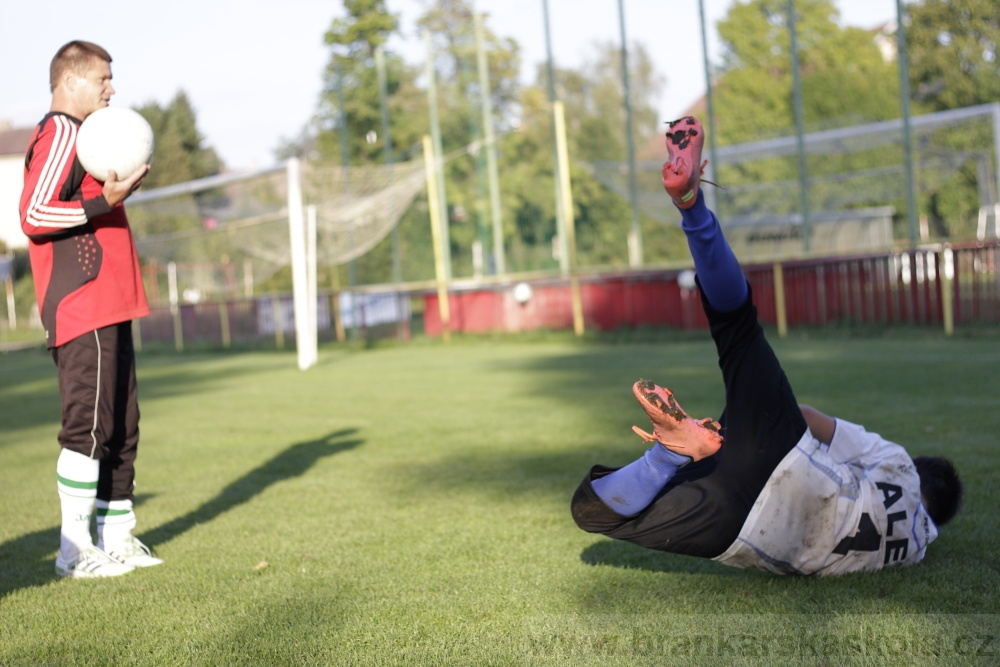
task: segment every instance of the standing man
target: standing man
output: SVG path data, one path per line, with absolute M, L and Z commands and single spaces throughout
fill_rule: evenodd
M 706 207 L 699 186 L 704 132 L 697 118 L 687 117 L 672 123 L 666 137 L 669 158 L 662 171 L 664 187 L 680 211 L 725 385 L 725 407 L 718 420 L 690 418 L 670 391 L 648 381 L 635 382 L 633 393 L 652 423 L 652 433 L 632 427 L 650 447 L 641 458 L 620 469 L 594 466 L 577 489 L 570 506 L 580 528 L 658 550 L 709 558 L 731 566 L 756 568 L 777 574 L 830 575 L 919 562 L 943 525 L 958 512 L 963 488 L 953 465 L 945 457 L 910 457 L 904 448 L 852 423 L 797 404 L 793 391 L 759 324 L 750 288 L 714 214 Z
M 62 510 L 60 548 L 55 567 L 57 575 L 75 577 L 107 577 L 162 563 L 131 533 L 137 523 L 133 512 L 134 466 L 139 436 L 139 417 L 131 320 L 149 314 L 134 241 L 122 202 L 140 185 L 150 166 L 145 165 L 132 174 L 110 174 L 103 184 L 86 173 L 77 158 L 75 143 L 80 124 L 92 113 L 107 106 L 114 92 L 108 52 L 96 44 L 73 40 L 59 49 L 50 65 L 51 108 L 35 129 L 26 152 L 24 186 L 20 202 L 21 227 L 29 239 L 29 252 L 38 303 L 47 343 L 56 366 L 62 406 L 56 481 Z M 98 545 L 91 536 L 91 518 L 96 505 Z

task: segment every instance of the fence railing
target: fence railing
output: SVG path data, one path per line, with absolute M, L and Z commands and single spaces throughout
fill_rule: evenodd
M 281 349 L 295 346 L 295 319 L 292 293 L 233 298 L 224 301 L 152 306 L 150 316 L 135 321 L 139 343 L 166 342 L 181 351 L 187 346 L 203 345 L 229 347 L 236 345 L 274 347 Z M 394 337 L 408 340 L 412 316 L 409 294 L 401 292 L 366 294 L 354 292 L 324 292 L 317 295 L 317 339 L 321 341 L 346 340 L 351 337 L 376 338 Z
M 870 255 L 752 264 L 744 267 L 762 322 L 777 326 L 782 335 L 788 327 L 823 326 L 844 323 L 867 325 L 919 325 L 941 327 L 949 334 L 954 326 L 1000 322 L 1000 245 L 1000 241 L 956 246 L 933 246 Z M 295 326 L 291 293 L 153 308 L 150 316 L 137 322 L 140 341 L 164 341 L 181 350 L 186 345 L 293 347 Z M 580 275 L 584 322 L 588 329 L 611 330 L 622 327 L 661 326 L 682 329 L 707 328 L 697 290 L 684 287 L 683 268 Z M 564 277 L 537 277 L 527 281 L 459 283 L 449 286 L 450 331 L 472 333 L 573 328 L 569 280 Z M 317 335 L 319 341 L 393 337 L 408 340 L 411 329 L 435 336 L 443 333 L 436 290 L 419 285 L 389 292 L 385 286 L 356 289 L 352 292 L 318 294 Z M 514 292 L 519 283 L 528 282 L 530 299 Z M 419 308 L 411 309 L 411 301 L 423 302 L 422 316 Z
M 744 267 L 762 321 L 777 326 L 783 335 L 787 327 L 828 325 L 838 323 L 873 325 L 912 324 L 942 326 L 949 334 L 955 325 L 1000 322 L 1000 241 L 959 246 L 934 246 L 868 255 L 753 264 Z M 708 327 L 696 289 L 686 289 L 678 279 L 683 270 L 666 270 L 580 276 L 582 305 L 586 327 L 602 330 L 649 325 L 688 329 Z M 449 290 L 451 332 L 520 331 L 542 328 L 565 329 L 573 326 L 568 278 L 531 281 L 531 298 L 523 302 L 515 299 L 512 284 Z M 435 336 L 443 331 L 436 294 L 427 292 L 425 296 L 425 332 Z

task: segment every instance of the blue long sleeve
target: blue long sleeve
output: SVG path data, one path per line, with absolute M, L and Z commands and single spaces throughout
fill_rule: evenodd
M 682 228 L 686 235 L 700 285 L 709 303 L 719 312 L 730 312 L 737 309 L 744 303 L 748 296 L 746 280 L 736 258 L 724 236 L 716 216 L 705 204 L 703 192 L 700 190 L 695 204 L 690 209 L 679 209 L 682 216 Z
M 600 499 L 613 511 L 623 516 L 634 516 L 647 507 L 674 475 L 678 469 L 693 459 L 672 451 L 656 442 L 643 456 L 625 467 L 592 481 L 592 487 Z

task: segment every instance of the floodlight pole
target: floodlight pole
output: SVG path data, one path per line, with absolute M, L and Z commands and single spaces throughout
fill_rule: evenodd
M 387 102 L 387 75 L 383 48 L 380 46 L 375 49 L 375 57 L 379 86 L 381 118 L 383 137 L 384 157 L 386 165 L 391 165 L 394 161 L 391 138 L 390 125 Z M 401 255 L 397 222 L 391 232 L 393 283 L 402 283 Z
M 484 48 L 483 25 L 482 14 L 474 14 L 480 92 L 482 101 L 483 130 L 486 154 L 493 237 L 494 265 L 496 275 L 503 276 L 506 272 L 503 228 L 498 179 L 498 170 L 495 138 L 493 126 L 493 112 L 487 60 Z
M 896 0 L 897 16 L 897 50 L 899 65 L 901 112 L 903 125 L 905 165 L 906 172 L 908 221 L 909 237 L 911 245 L 917 245 L 917 208 L 915 192 L 915 183 L 912 150 L 912 134 L 910 125 L 908 52 L 904 26 L 905 12 L 902 0 Z
M 709 61 L 706 23 L 704 5 L 704 0 L 699 0 L 700 23 L 702 42 L 702 52 L 706 83 L 707 120 L 706 124 L 709 144 L 709 158 L 707 180 L 718 183 L 717 172 L 718 165 L 716 152 L 715 131 L 715 120 L 713 99 L 711 67 Z M 716 201 L 716 191 L 712 189 L 701 189 L 705 194 L 707 207 L 721 214 L 720 204 Z
M 994 173 L 996 189 L 994 191 L 994 204 L 1000 206 L 1000 102 L 995 102 L 991 104 L 992 112 L 994 151 L 995 169 Z
M 618 4 L 621 42 L 621 60 L 624 94 L 624 103 L 626 114 L 627 153 L 629 164 L 629 187 L 632 224 L 628 247 L 629 251 L 629 262 L 631 267 L 640 267 L 643 263 L 643 247 L 638 205 L 638 196 L 636 180 L 636 166 L 634 140 L 633 117 L 628 61 L 628 54 L 623 0 L 618 0 Z
M 804 115 L 798 51 L 794 0 L 788 0 L 788 23 L 790 38 L 790 50 L 793 78 L 793 98 L 798 159 L 798 175 L 800 194 L 801 226 L 803 241 L 803 251 L 808 253 L 810 249 L 810 231 L 808 185 L 808 175 L 804 144 Z
M 559 193 L 564 202 L 564 209 L 568 212 L 566 224 L 571 303 L 572 316 L 575 335 L 582 336 L 584 332 L 584 321 L 580 283 L 576 270 L 576 254 L 575 225 L 572 213 L 572 199 L 564 111 L 564 106 L 561 100 L 553 102 L 553 112 L 555 125 L 557 146 L 557 162 L 560 167 L 560 174 Z
M 450 342 L 451 323 L 450 318 L 450 308 L 442 247 L 440 240 L 440 231 L 442 226 L 437 218 L 440 211 L 437 200 L 438 188 L 435 182 L 437 175 L 437 170 L 432 138 L 425 135 L 422 139 L 422 147 L 424 156 L 427 185 L 427 193 L 433 252 L 435 268 L 435 278 L 437 289 L 439 312 L 442 329 L 442 337 L 445 342 Z
M 345 195 L 347 193 L 348 183 L 349 149 L 346 106 L 343 83 L 343 71 L 339 60 L 337 64 L 338 83 L 337 83 L 340 112 L 339 132 L 341 152 L 341 163 L 344 170 L 343 182 Z M 348 241 L 351 257 L 348 264 L 348 274 L 349 284 L 351 288 L 355 287 L 357 281 L 353 239 L 354 231 L 354 225 L 352 220 L 348 228 Z M 354 332 L 359 331 L 360 324 L 357 303 L 357 295 L 351 290 L 352 311 L 354 316 Z
M 559 262 L 561 272 L 565 275 L 569 273 L 569 249 L 567 241 L 567 217 L 566 204 L 563 200 L 561 187 L 562 177 L 558 146 L 556 113 L 553 105 L 552 120 L 554 179 L 557 219 L 557 232 L 559 244 Z M 548 95 L 550 103 L 554 105 L 557 99 L 555 89 L 555 80 L 551 42 L 548 1 L 542 0 L 547 57 Z
M 442 144 L 439 119 L 434 61 L 434 52 L 430 34 L 427 30 L 423 33 L 426 51 L 426 66 L 425 70 L 427 78 L 431 135 L 434 151 L 436 178 L 436 196 L 440 228 L 440 241 L 446 281 L 450 280 L 452 276 L 450 245 L 450 232 L 447 211 L 446 191 L 444 177 Z
M 349 165 L 349 150 L 347 120 L 346 106 L 343 85 L 343 72 L 341 64 L 338 62 L 336 67 L 337 71 L 337 85 L 339 112 L 339 135 L 341 154 L 341 164 L 345 171 L 344 180 L 346 193 L 346 169 Z M 354 288 L 356 280 L 354 259 L 349 259 L 349 285 Z M 349 230 L 349 237 L 353 236 L 352 230 Z M 351 243 L 352 249 L 353 252 L 353 243 Z

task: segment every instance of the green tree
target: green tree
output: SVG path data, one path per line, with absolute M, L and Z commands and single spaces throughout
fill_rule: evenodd
M 915 99 L 933 110 L 945 110 L 1000 101 L 1000 8 L 995 0 L 919 0 L 908 7 L 909 24 L 906 29 L 912 90 Z
M 921 0 L 908 7 L 907 37 L 911 93 L 915 105 L 934 112 L 995 102 L 1000 98 L 1000 66 L 998 48 L 1000 44 L 1000 17 L 995 0 Z M 974 235 L 982 191 L 991 192 L 995 189 L 993 182 L 981 183 L 977 161 L 969 159 L 954 177 L 934 188 L 922 198 L 921 207 L 937 235 L 952 238 Z M 953 128 L 940 132 L 933 138 L 934 146 L 940 149 L 969 154 L 984 153 L 983 147 L 992 146 L 994 127 L 986 119 L 975 127 Z
M 155 142 L 151 169 L 142 186 L 144 191 L 219 174 L 224 164 L 213 149 L 204 145 L 204 138 L 198 129 L 196 115 L 186 92 L 179 91 L 165 108 L 154 101 L 136 109 L 152 126 Z M 129 219 L 137 237 L 200 228 L 205 217 L 202 212 L 205 204 L 221 205 L 219 192 L 210 191 L 192 195 L 183 195 L 153 206 L 129 205 Z M 197 256 L 177 256 L 178 261 L 191 261 L 201 257 L 218 257 L 219 253 L 213 248 L 214 240 L 207 240 L 192 251 Z
M 165 108 L 152 101 L 136 109 L 151 125 L 155 139 L 153 166 L 142 187 L 150 189 L 174 184 L 218 174 L 223 165 L 213 148 L 204 146 L 204 138 L 197 128 L 196 115 L 185 92 L 179 91 L 174 98 Z
M 570 160 L 578 261 L 581 266 L 624 265 L 628 262 L 627 236 L 631 223 L 630 203 L 626 195 L 614 192 L 599 182 L 589 163 L 608 160 L 622 164 L 626 159 L 626 124 L 620 47 L 614 43 L 594 44 L 594 57 L 577 69 L 555 69 L 556 91 L 564 104 Z M 539 67 L 535 85 L 525 89 L 521 98 L 522 119 L 520 132 L 505 139 L 503 169 L 508 232 L 511 243 L 512 265 L 519 269 L 555 268 L 556 262 L 551 256 L 552 237 L 556 234 L 556 220 L 551 106 L 548 101 L 547 68 Z M 633 44 L 629 52 L 631 98 L 636 144 L 646 143 L 641 138 L 660 133 L 661 121 L 652 104 L 663 82 L 643 47 Z M 641 216 L 646 259 L 654 261 L 683 259 L 687 245 L 677 243 L 677 230 Z
M 786 0 L 752 0 L 735 4 L 718 27 L 724 49 L 723 62 L 715 84 L 717 141 L 721 145 L 754 141 L 793 134 L 795 125 L 793 57 Z M 872 34 L 857 28 L 839 26 L 839 13 L 830 0 L 796 0 L 795 17 L 804 124 L 807 132 L 900 117 L 898 70 L 895 63 L 884 59 Z M 789 214 L 799 211 L 797 155 L 748 161 L 736 167 L 720 168 L 718 180 L 730 189 L 719 193 L 720 206 L 727 217 Z M 836 184 L 844 173 L 901 165 L 903 151 L 879 150 L 807 157 L 811 211 L 835 209 L 886 204 L 881 193 Z M 905 210 L 905 198 L 893 203 L 897 210 Z
M 420 71 L 405 63 L 399 55 L 385 48 L 388 38 L 398 30 L 398 18 L 387 10 L 385 0 L 344 0 L 345 15 L 333 20 L 324 35 L 324 41 L 330 48 L 330 57 L 324 72 L 322 92 L 314 118 L 296 139 L 285 144 L 280 153 L 284 158 L 293 155 L 342 164 L 341 128 L 346 129 L 348 161 L 351 165 L 381 164 L 385 161 L 385 139 L 383 135 L 380 94 L 376 64 L 376 50 L 382 46 L 386 69 L 387 105 L 394 162 L 419 157 L 420 138 L 426 131 L 426 96 L 415 84 Z M 388 282 L 392 276 L 392 249 L 388 238 L 353 263 L 359 283 Z M 408 269 L 412 258 L 421 253 L 410 245 L 425 243 L 429 252 L 431 241 L 422 239 L 410 213 L 400 223 L 401 253 L 404 259 L 404 280 L 427 277 L 414 275 Z M 340 284 L 348 284 L 348 265 L 324 268 L 319 279 L 327 282 L 333 280 L 333 273 L 338 271 Z
M 473 271 L 471 248 L 477 240 L 481 242 L 485 255 L 491 252 L 491 236 L 489 232 L 485 152 L 478 150 L 462 155 L 462 151 L 483 138 L 481 103 L 482 95 L 479 84 L 473 5 L 466 0 L 436 0 L 418 21 L 420 30 L 429 37 L 433 54 L 442 150 L 449 159 L 445 173 L 453 270 L 454 275 L 471 275 Z M 520 63 L 519 47 L 514 40 L 497 36 L 484 19 L 483 49 L 487 60 L 491 102 L 494 113 L 494 127 L 502 127 L 514 113 L 520 86 L 518 79 Z M 430 125 L 426 123 L 424 132 L 429 133 Z
M 316 120 L 315 145 L 320 158 L 341 162 L 341 126 L 346 122 L 348 141 L 348 159 L 352 164 L 382 162 L 384 149 L 381 121 L 381 105 L 375 57 L 376 49 L 384 46 L 391 34 L 398 31 L 398 19 L 386 9 L 385 0 L 344 0 L 345 17 L 334 19 L 324 36 L 324 42 L 331 47 L 331 55 L 324 73 L 324 84 Z M 389 98 L 393 97 L 415 77 L 397 54 L 386 52 L 387 86 Z M 389 112 L 393 145 L 407 145 L 415 139 L 400 120 L 401 114 Z M 368 138 L 373 131 L 376 139 L 373 143 Z
M 723 62 L 716 85 L 717 131 L 720 144 L 738 143 L 786 133 L 794 124 L 792 60 L 787 15 L 788 3 L 784 0 L 752 0 L 745 3 L 736 3 L 717 27 L 723 43 Z M 873 121 L 899 117 L 898 78 L 894 63 L 886 63 L 868 31 L 837 25 L 839 15 L 831 0 L 798 0 L 795 4 L 798 52 L 803 95 L 804 122 L 808 128 L 816 129 L 831 125 Z
M 626 139 L 627 124 L 620 45 L 610 42 L 592 44 L 589 52 L 594 55 L 585 61 L 578 70 L 560 70 L 558 74 L 560 98 L 564 101 L 567 112 L 568 131 L 575 148 L 574 157 L 583 160 L 623 160 L 627 158 Z M 638 143 L 644 138 L 658 133 L 663 123 L 653 105 L 663 86 L 663 77 L 656 70 L 646 50 L 641 44 L 633 43 L 629 50 L 629 67 L 634 136 L 633 141 Z

